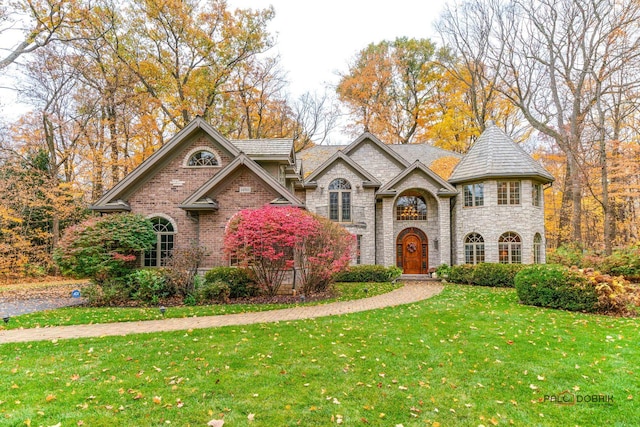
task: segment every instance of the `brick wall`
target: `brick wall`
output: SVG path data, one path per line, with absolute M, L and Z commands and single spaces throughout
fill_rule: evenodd
M 176 228 L 175 246 L 183 247 L 198 243 L 198 224 L 177 206 L 231 161 L 231 160 L 224 150 L 212 139 L 203 132 L 201 132 L 186 142 L 181 150 L 171 158 L 165 166 L 146 181 L 139 184 L 132 194 L 128 198 L 132 211 L 149 217 L 159 215 L 169 218 Z M 184 167 L 184 161 L 189 154 L 195 147 L 206 147 L 216 154 L 221 164 L 217 167 Z
M 202 268 L 210 268 L 216 266 L 229 265 L 224 252 L 224 247 L 223 243 L 225 227 L 234 214 L 243 209 L 253 209 L 261 207 L 277 198 L 279 194 L 265 184 L 251 171 L 243 165 L 237 173 L 227 179 L 213 191 L 208 196 L 218 201 L 219 209 L 212 212 L 200 213 L 199 220 L 199 234 L 200 246 L 206 247 L 208 254 Z M 251 187 L 251 192 L 247 193 L 239 191 L 240 187 Z

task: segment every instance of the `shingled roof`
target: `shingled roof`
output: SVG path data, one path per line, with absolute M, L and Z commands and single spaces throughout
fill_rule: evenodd
M 442 157 L 451 157 L 462 158 L 460 154 L 423 143 L 418 143 L 414 144 L 396 144 L 388 145 L 389 148 L 404 158 L 407 162 L 412 163 L 417 160 L 427 166 L 429 166 L 436 160 Z M 347 146 L 345 145 L 319 145 L 304 150 L 299 153 L 300 158 L 302 158 L 304 163 L 304 168 L 307 173 L 312 172 L 338 151 L 344 150 Z
M 448 181 L 452 184 L 489 178 L 534 178 L 546 183 L 554 180 L 553 176 L 511 139 L 508 135 L 492 122 L 487 122 L 487 127 L 456 167 Z
M 269 139 L 245 139 L 241 140 L 233 139 L 229 141 L 238 149 L 246 154 L 250 157 L 258 156 L 263 157 L 273 156 L 280 157 L 287 157 L 291 154 L 293 147 L 293 140 L 286 138 L 271 138 Z

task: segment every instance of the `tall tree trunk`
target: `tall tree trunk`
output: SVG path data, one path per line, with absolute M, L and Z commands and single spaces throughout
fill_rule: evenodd
M 53 125 L 49 118 L 47 112 L 42 112 L 44 134 L 48 152 L 49 160 L 48 171 L 49 169 L 49 179 L 51 182 L 51 187 L 55 189 L 58 185 L 58 171 L 57 156 L 55 144 L 55 138 Z M 60 235 L 60 219 L 57 209 L 53 208 L 51 215 L 51 254 L 57 248 Z

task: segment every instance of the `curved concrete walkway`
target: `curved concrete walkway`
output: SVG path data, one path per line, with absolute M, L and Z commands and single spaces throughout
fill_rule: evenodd
M 442 285 L 422 282 L 409 282 L 404 286 L 386 294 L 363 299 L 276 310 L 213 316 L 183 318 L 102 324 L 63 326 L 45 328 L 19 329 L 0 331 L 0 344 L 45 340 L 82 338 L 110 336 L 121 336 L 130 334 L 208 328 L 224 326 L 299 320 L 358 312 L 411 303 L 423 300 L 442 292 Z

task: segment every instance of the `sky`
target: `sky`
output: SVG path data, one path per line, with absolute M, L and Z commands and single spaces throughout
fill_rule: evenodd
M 439 43 L 439 41 L 432 26 L 447 0 L 324 0 L 320 1 L 296 0 L 226 0 L 230 9 L 240 8 L 263 9 L 271 5 L 275 8 L 275 17 L 269 25 L 269 30 L 277 38 L 274 50 L 280 54 L 283 67 L 288 73 L 291 93 L 295 96 L 306 92 L 323 91 L 325 84 L 337 84 L 337 72 L 346 72 L 349 63 L 359 51 L 369 44 L 404 36 L 411 38 L 430 38 Z

